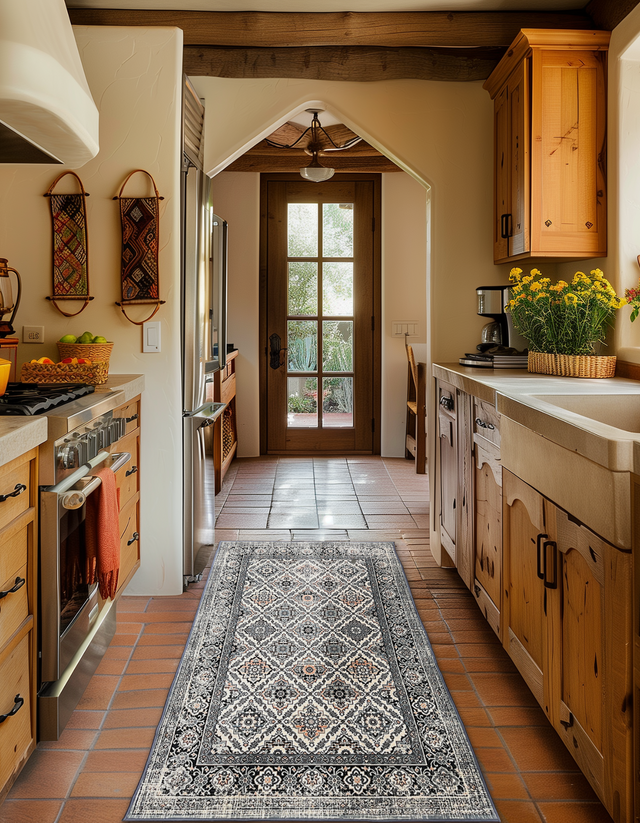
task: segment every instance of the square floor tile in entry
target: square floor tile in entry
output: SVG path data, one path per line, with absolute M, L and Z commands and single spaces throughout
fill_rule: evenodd
M 418 610 L 430 638 L 437 660 L 463 720 L 504 823 L 611 823 L 611 819 L 559 740 L 455 571 L 436 567 L 429 550 L 427 477 L 415 474 L 413 463 L 400 459 L 360 458 L 266 458 L 235 461 L 215 502 L 217 514 L 216 540 L 238 539 L 291 540 L 394 540 L 406 572 Z M 58 742 L 40 744 L 0 810 L 1 823 L 120 823 L 142 769 L 204 585 L 201 581 L 179 597 L 122 597 L 118 605 L 118 629 L 107 654 Z M 334 517 L 332 527 L 325 520 Z

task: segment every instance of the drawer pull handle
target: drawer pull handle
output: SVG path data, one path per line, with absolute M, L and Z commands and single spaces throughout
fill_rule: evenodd
M 494 424 L 484 422 L 484 421 L 479 418 L 475 418 L 475 422 L 479 427 L 484 428 L 490 430 L 494 430 L 495 428 Z
M 541 541 L 548 538 L 548 535 L 540 533 L 537 536 L 537 577 L 542 580 L 544 580 L 545 575 L 543 567 L 541 552 Z
M 449 411 L 453 411 L 454 407 L 454 402 L 452 398 L 446 395 L 442 395 L 439 402 L 445 409 Z
M 131 469 L 125 472 L 125 476 L 128 477 L 134 474 L 138 471 L 138 467 L 137 466 L 133 466 Z
M 13 716 L 17 713 L 24 703 L 24 699 L 18 693 L 14 700 L 14 706 L 11 711 L 6 714 L 0 716 L 0 723 L 4 722 L 8 718 Z
M 544 584 L 545 588 L 553 589 L 557 589 L 558 583 L 558 555 L 557 542 L 548 540 L 550 541 L 544 541 L 542 549 L 543 553 Z M 553 579 L 549 580 L 547 577 L 547 549 L 550 545 L 553 549 L 552 559 Z
M 138 419 L 138 413 L 136 413 L 132 416 L 127 418 L 125 418 L 125 423 L 127 423 L 127 424 L 134 421 Z
M 127 546 L 129 546 L 139 539 L 139 534 L 138 532 L 134 532 L 131 538 L 127 541 Z
M 11 589 L 4 591 L 0 591 L 0 599 L 2 599 L 8 595 L 17 591 L 26 583 L 25 579 L 18 576 L 15 580 L 15 585 Z
M 14 487 L 14 491 L 6 494 L 0 495 L 0 503 L 5 502 L 9 498 L 17 497 L 27 489 L 26 485 L 19 483 Z

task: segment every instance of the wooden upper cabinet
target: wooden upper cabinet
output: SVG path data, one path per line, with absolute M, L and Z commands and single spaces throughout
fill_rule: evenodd
M 602 31 L 554 31 L 525 29 L 521 32 L 484 85 L 494 101 L 494 262 L 501 263 L 535 257 L 558 259 L 580 259 L 606 255 L 606 111 L 607 51 L 610 33 Z

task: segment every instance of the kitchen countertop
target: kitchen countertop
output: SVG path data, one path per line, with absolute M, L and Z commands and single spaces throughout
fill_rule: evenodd
M 48 420 L 46 415 L 0 417 L 0 466 L 4 465 L 47 440 L 48 432 Z M 109 391 L 119 391 L 123 393 L 122 404 L 141 394 L 144 389 L 144 375 L 130 375 L 110 374 L 106 383 L 96 387 L 94 394 L 98 395 Z
M 454 385 L 461 390 L 494 404 L 499 413 L 565 448 L 582 455 L 612 471 L 632 471 L 640 475 L 640 382 L 624 378 L 586 379 L 535 374 L 522 370 L 475 369 L 454 364 L 433 364 L 433 375 Z
M 0 417 L 0 467 L 38 446 L 47 439 L 47 420 L 44 416 L 24 417 L 8 417 Z

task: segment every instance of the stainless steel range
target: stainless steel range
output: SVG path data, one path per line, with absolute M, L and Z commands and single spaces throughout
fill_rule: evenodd
M 116 603 L 111 601 L 101 602 L 96 583 L 89 584 L 86 579 L 85 520 L 87 501 L 102 481 L 91 472 L 99 466 L 110 466 L 114 473 L 130 459 L 130 455 L 110 448 L 125 434 L 127 418 L 114 417 L 113 410 L 125 402 L 123 392 L 112 391 L 102 394 L 87 394 L 43 412 L 48 419 L 49 438 L 40 448 L 40 580 L 39 588 L 40 604 L 40 684 L 38 700 L 39 740 L 56 740 L 64 728 L 115 633 Z

